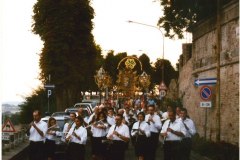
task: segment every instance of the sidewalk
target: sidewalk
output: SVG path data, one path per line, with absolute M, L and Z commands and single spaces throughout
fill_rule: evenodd
M 9 160 L 22 151 L 29 145 L 29 141 L 24 141 L 24 142 L 13 148 L 8 151 L 3 151 L 2 149 L 2 160 Z

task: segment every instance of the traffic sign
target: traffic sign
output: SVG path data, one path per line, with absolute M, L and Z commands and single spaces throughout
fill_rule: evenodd
M 160 92 L 162 90 L 167 90 L 167 87 L 163 81 L 162 81 L 159 87 Z
M 210 87 L 206 86 L 203 86 L 200 90 L 200 96 L 202 100 L 209 100 L 210 99 L 212 95 L 212 91 Z
M 2 132 L 15 132 L 15 129 L 11 121 L 9 120 L 11 119 L 7 119 L 4 124 L 2 128 Z
M 211 101 L 206 101 L 208 102 L 200 102 L 200 107 L 207 108 L 211 108 L 212 106 L 212 105 Z
M 206 78 L 202 79 L 197 79 L 194 81 L 194 85 L 196 86 L 207 85 L 215 85 L 217 83 L 217 79 L 215 78 Z
M 160 90 L 159 94 L 160 96 L 161 97 L 167 96 L 166 95 L 166 91 L 164 90 Z
M 10 133 L 4 132 L 2 134 L 2 140 L 9 141 L 10 139 Z
M 44 85 L 44 88 L 48 88 L 46 89 L 51 88 L 55 88 L 55 85 L 47 84 L 49 85 Z

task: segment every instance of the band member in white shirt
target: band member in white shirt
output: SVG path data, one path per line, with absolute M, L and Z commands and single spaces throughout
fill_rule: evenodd
M 66 135 L 68 134 L 69 130 L 73 127 L 74 129 L 75 125 L 75 121 L 76 115 L 74 112 L 72 112 L 68 115 L 70 116 L 70 120 L 66 123 L 65 124 L 63 130 L 63 135 L 61 139 L 64 143 L 65 141 Z
M 113 108 L 109 108 L 108 110 L 107 121 L 111 126 L 115 124 L 115 123 L 114 109 Z
M 48 160 L 52 160 L 54 159 L 54 155 L 56 147 L 56 141 L 55 143 L 56 138 L 56 134 L 57 135 L 60 128 L 59 127 L 58 125 L 57 127 L 56 119 L 52 117 L 50 117 L 48 121 L 48 131 L 47 129 L 45 144 L 46 156 Z
M 132 126 L 131 134 L 134 138 L 132 139 L 136 142 L 134 142 L 135 149 L 135 153 L 137 157 L 138 160 L 144 160 L 146 157 L 146 146 L 148 139 L 147 137 L 150 137 L 151 133 L 150 132 L 150 128 L 148 124 L 144 121 L 145 119 L 145 114 L 143 112 L 139 112 L 137 116 L 138 120 L 138 121 L 134 123 L 133 128 Z
M 155 106 L 153 105 L 149 105 L 147 109 L 148 113 L 145 117 L 145 121 L 149 124 L 150 128 L 151 135 L 148 142 L 149 142 L 148 145 L 147 150 L 148 155 L 147 156 L 149 160 L 154 160 L 155 158 L 156 151 L 158 146 L 159 138 L 159 133 L 162 126 L 162 124 L 159 115 L 155 114 Z
M 77 116 L 79 117 L 76 117 L 75 122 L 76 126 L 73 128 L 71 128 L 66 137 L 66 141 L 69 141 L 69 145 L 67 149 L 67 159 L 70 160 L 84 160 L 85 156 L 85 147 L 87 140 L 87 131 L 85 127 L 83 127 L 83 123 L 84 121 L 82 117 L 81 116 Z
M 184 136 L 185 138 L 186 132 L 186 130 L 182 123 L 178 120 L 176 120 L 176 111 L 174 110 L 170 110 L 169 112 L 168 110 L 168 115 L 169 119 L 165 121 L 161 131 L 161 136 L 163 137 L 164 141 L 163 147 L 164 151 L 164 160 L 185 160 L 182 159 L 181 146 L 181 141 Z
M 117 114 L 115 117 L 116 124 L 112 126 L 111 127 L 109 130 L 107 135 L 107 139 L 111 140 L 112 142 L 111 146 L 110 146 L 108 154 L 109 160 L 124 160 L 124 154 L 127 147 L 127 143 L 129 142 L 130 138 L 129 129 L 127 125 L 123 123 L 122 124 L 123 118 L 124 117 L 120 114 Z
M 43 160 L 45 159 L 44 148 L 44 143 L 45 137 L 47 130 L 47 123 L 43 121 L 41 121 L 41 114 L 39 110 L 35 110 L 33 113 L 33 122 L 30 123 L 29 128 L 29 134 L 30 132 L 29 139 L 30 143 L 29 148 L 29 160 Z
M 182 108 L 180 113 L 180 117 L 179 119 L 183 124 L 187 132 L 186 131 L 186 135 L 187 136 L 183 137 L 182 144 L 182 151 L 183 159 L 185 160 L 189 160 L 191 150 L 192 146 L 192 136 L 196 134 L 196 129 L 193 121 L 189 118 L 188 113 L 186 108 Z
M 106 119 L 107 117 L 104 112 L 99 112 L 97 117 L 96 121 L 92 123 L 91 129 L 92 135 L 92 159 L 95 160 L 103 160 L 106 155 L 106 146 L 102 141 L 106 139 L 107 131 L 106 133 L 109 124 L 108 124 Z

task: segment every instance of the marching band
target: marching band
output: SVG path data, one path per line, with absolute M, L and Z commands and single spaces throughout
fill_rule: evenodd
M 191 149 L 191 138 L 196 132 L 196 130 L 193 122 L 187 115 L 187 111 L 185 108 L 181 108 L 181 112 L 179 115 L 179 119 L 176 115 L 176 111 L 172 108 L 167 111 L 168 117 L 162 122 L 159 113 L 156 109 L 155 105 L 151 104 L 141 111 L 133 107 L 125 106 L 125 109 L 119 109 L 118 112 L 113 108 L 102 108 L 96 107 L 93 113 L 87 122 L 81 115 L 80 109 L 76 118 L 76 113 L 70 113 L 70 119 L 64 126 L 61 133 L 54 117 L 50 117 L 47 124 L 41 120 L 41 113 L 37 110 L 33 112 L 33 122 L 30 123 L 29 128 L 29 138 L 30 142 L 29 151 L 29 160 L 54 160 L 54 155 L 56 144 L 56 136 L 62 136 L 61 140 L 67 144 L 66 157 L 69 160 L 85 160 L 85 148 L 88 137 L 90 137 L 92 153 L 92 160 L 124 160 L 124 154 L 129 145 L 130 140 L 135 150 L 136 160 L 154 160 L 160 137 L 162 137 L 163 144 L 164 160 L 188 160 Z M 45 149 L 45 153 L 41 155 L 43 147 Z

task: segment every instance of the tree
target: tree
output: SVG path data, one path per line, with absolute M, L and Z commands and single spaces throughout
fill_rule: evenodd
M 163 6 L 163 10 L 164 14 L 159 20 L 157 25 L 164 28 L 166 32 L 166 36 L 172 38 L 176 36 L 178 36 L 178 38 L 183 38 L 183 34 L 185 31 L 192 32 L 192 30 L 195 24 L 201 20 L 206 18 L 214 14 L 216 14 L 217 4 L 217 0 L 210 0 L 212 1 L 206 0 L 160 0 L 161 5 Z M 221 0 L 222 4 L 226 4 L 230 2 L 232 0 Z
M 34 14 L 33 17 L 34 22 L 33 25 L 33 32 L 39 35 L 44 42 L 44 47 L 40 56 L 40 66 L 41 70 L 40 77 L 43 83 L 50 83 L 50 81 L 47 77 L 51 76 L 51 83 L 55 84 L 56 97 L 58 110 L 62 110 L 71 105 L 79 100 L 82 92 L 94 88 L 94 80 L 93 76 L 98 65 L 97 60 L 101 59 L 101 48 L 95 44 L 93 36 L 91 32 L 93 28 L 92 20 L 94 17 L 94 11 L 90 4 L 90 0 L 53 0 L 49 1 L 45 0 L 38 0 L 33 9 Z
M 19 106 L 21 109 L 20 116 L 20 120 L 21 124 L 27 124 L 31 122 L 32 120 L 32 114 L 34 110 L 40 110 L 43 116 L 45 112 L 47 112 L 48 103 L 47 94 L 47 90 L 46 90 L 42 88 L 38 88 L 38 89 L 34 91 L 31 95 L 26 97 L 24 103 L 19 105 Z M 49 107 L 50 112 L 52 112 L 56 111 L 55 97 L 54 92 L 53 93 L 49 98 L 50 108 Z
M 167 86 L 169 86 L 171 79 L 175 79 L 179 78 L 177 76 L 177 71 L 175 71 L 175 70 L 171 64 L 169 60 L 163 59 L 165 60 L 161 59 L 157 59 L 157 60 L 154 65 L 153 82 L 156 84 L 160 84 L 160 83 L 162 80 L 162 68 L 164 65 L 164 81 Z

